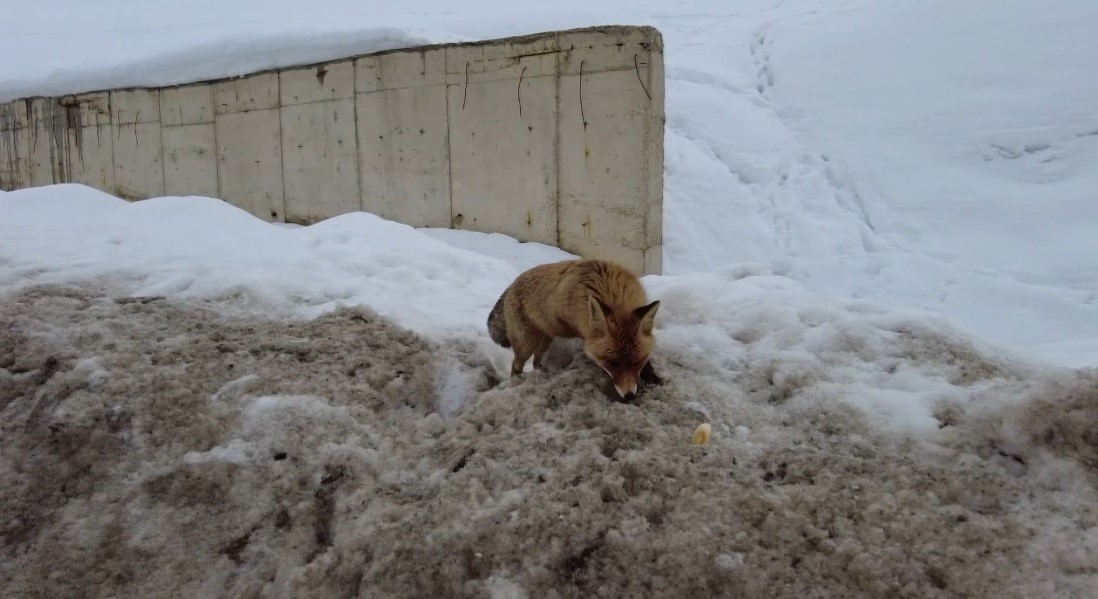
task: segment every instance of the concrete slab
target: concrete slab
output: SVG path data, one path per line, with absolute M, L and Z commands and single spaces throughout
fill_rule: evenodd
M 480 71 L 485 80 L 448 85 L 448 112 L 450 131 L 451 202 L 454 226 L 458 228 L 506 233 L 522 240 L 557 245 L 557 81 L 555 76 L 524 76 L 521 71 L 527 66 L 541 73 L 547 56 L 535 54 L 527 59 L 520 58 L 512 64 L 498 63 L 499 71 Z M 495 50 L 476 47 L 467 49 L 447 48 L 448 71 L 452 81 L 454 65 L 476 62 L 481 55 L 492 55 Z
M 445 85 L 433 85 L 362 93 L 357 96 L 357 128 L 361 147 L 359 153 L 362 196 L 362 209 L 389 219 L 422 226 L 447 228 L 451 226 L 450 177 Z
M 282 105 L 303 104 L 320 101 L 354 98 L 354 65 L 352 60 L 348 60 L 311 67 L 280 71 L 280 100 Z
M 270 109 L 216 115 L 215 123 L 219 185 L 219 197 L 265 220 L 283 222 L 285 210 L 282 169 L 282 154 L 279 109 Z
M 218 82 L 214 85 L 214 105 L 216 115 L 270 109 L 278 107 L 280 98 L 279 89 L 279 78 L 277 72 L 270 72 L 237 79 Z
M 650 29 L 632 30 L 618 41 L 588 32 L 561 36 L 561 44 L 566 50 L 561 57 L 560 106 L 560 247 L 581 255 L 614 259 L 645 273 L 658 273 L 662 267 L 662 250 L 648 250 L 662 246 L 663 148 L 663 109 L 662 56 L 653 49 L 663 47 L 657 31 Z
M 5 131 L 29 128 L 30 124 L 28 113 L 30 100 L 16 100 L 11 102 L 0 104 L 0 131 Z
M 194 195 L 218 198 L 217 150 L 216 145 L 215 126 L 212 122 L 195 124 L 163 127 L 161 132 L 164 158 L 164 175 L 165 195 L 176 196 Z
M 387 53 L 362 57 L 355 60 L 355 93 L 441 85 L 446 83 L 446 50 L 441 48 L 422 48 Z
M 558 72 L 557 55 L 560 51 L 557 35 L 552 35 L 527 38 L 519 42 L 486 42 L 482 44 L 465 46 L 451 46 L 446 48 L 446 61 L 447 83 L 451 85 L 505 80 L 546 76 L 555 77 Z
M 649 52 L 662 56 L 663 48 L 662 35 L 653 27 L 603 27 L 574 31 L 560 32 L 558 43 L 560 48 L 566 55 L 561 64 L 561 76 L 578 75 L 582 60 L 584 73 L 593 73 L 616 70 L 632 70 L 640 74 L 647 86 L 650 82 L 647 61 Z
M 68 124 L 71 127 L 86 127 L 105 126 L 111 124 L 111 105 L 109 92 L 96 92 L 92 93 L 66 96 L 59 99 L 59 104 L 66 107 Z
M 30 185 L 36 186 L 68 182 L 67 145 L 67 136 L 66 132 L 67 114 L 65 108 L 61 106 L 56 98 L 33 98 L 29 110 L 30 131 L 29 148 L 30 166 Z
M 283 221 L 285 210 L 283 182 L 279 84 L 278 72 L 270 72 L 214 83 L 215 134 L 217 142 L 217 158 L 219 185 L 217 196 L 266 220 Z
M 164 178 L 162 164 L 161 129 L 160 123 L 117 124 L 113 127 L 116 137 L 113 141 L 114 163 L 114 187 L 110 192 L 119 197 L 131 200 L 137 200 L 164 195 Z
M 646 113 L 645 129 L 647 133 L 644 143 L 649 167 L 645 174 L 648 188 L 648 209 L 645 221 L 645 245 L 649 248 L 662 247 L 664 182 L 665 140 L 665 76 L 662 49 L 660 53 L 653 53 L 649 55 L 650 62 L 646 89 L 651 95 L 652 101 Z M 662 257 L 659 269 L 646 271 L 655 274 L 662 273 Z
M 286 222 L 307 224 L 345 213 L 359 210 L 358 158 L 354 120 L 354 100 L 348 99 L 293 105 L 284 105 L 281 110 L 282 156 Z M 347 91 L 352 89 L 348 80 Z
M 21 100 L 0 105 L 0 190 L 9 191 L 30 186 L 29 137 L 27 102 Z
M 162 157 L 159 90 L 120 90 L 110 92 L 110 106 L 112 114 L 112 125 L 114 165 L 114 187 L 108 192 L 125 199 L 135 200 L 164 195 Z
M 23 129 L 0 131 L 0 191 L 12 191 L 30 186 L 30 163 L 25 157 L 29 155 L 27 130 Z
M 629 78 L 633 77 L 633 88 L 639 88 L 631 71 L 613 71 L 586 75 L 582 79 L 582 101 L 579 76 L 563 77 L 561 81 L 560 158 L 560 240 L 562 248 L 583 255 L 610 258 L 610 252 L 619 257 L 627 249 L 631 267 L 643 269 L 643 251 L 646 247 L 644 224 L 648 208 L 648 157 L 645 149 L 646 133 L 645 126 L 647 97 L 638 89 L 631 90 Z
M 135 89 L 133 90 L 119 90 L 110 92 L 111 123 L 115 126 L 148 123 L 160 123 L 160 90 L 151 90 Z
M 207 123 L 213 123 L 215 113 L 214 106 L 214 86 L 207 83 L 162 89 L 160 95 L 160 109 L 162 126 L 189 125 Z
M 113 144 L 110 125 L 67 129 L 67 146 L 70 182 L 84 184 L 110 193 L 114 188 L 114 167 Z
M 644 251 L 644 274 L 661 274 L 663 261 L 663 244 L 650 247 Z
M 69 181 L 88 185 L 110 193 L 114 187 L 114 163 L 110 97 L 108 92 L 93 93 L 62 97 L 60 103 L 66 108 L 67 126 L 67 161 L 70 171 L 68 175 Z

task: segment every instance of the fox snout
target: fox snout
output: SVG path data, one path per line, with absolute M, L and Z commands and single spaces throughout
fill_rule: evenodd
M 612 373 L 607 371 L 613 382 L 615 389 L 621 398 L 627 401 L 632 400 L 635 396 L 638 388 L 637 377 L 630 375 L 620 375 L 616 376 Z
M 635 384 L 631 390 L 623 388 L 615 384 L 615 388 L 619 395 L 623 399 L 627 401 L 631 400 L 635 397 L 636 393 L 636 388 Z

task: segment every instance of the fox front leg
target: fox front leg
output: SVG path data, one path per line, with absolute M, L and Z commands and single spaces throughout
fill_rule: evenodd
M 651 360 L 649 360 L 639 373 L 640 380 L 647 385 L 663 385 L 663 380 L 655 371 Z

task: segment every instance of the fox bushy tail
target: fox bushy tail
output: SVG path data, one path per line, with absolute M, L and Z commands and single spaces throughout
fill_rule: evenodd
M 498 344 L 505 348 L 510 348 L 511 344 L 507 336 L 506 323 L 504 316 L 504 300 L 506 293 L 505 291 L 496 302 L 487 319 L 487 327 L 491 338 Z

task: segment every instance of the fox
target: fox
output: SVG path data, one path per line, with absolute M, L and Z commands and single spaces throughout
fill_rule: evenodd
M 512 377 L 519 376 L 532 355 L 534 369 L 542 369 L 542 359 L 554 338 L 583 338 L 583 352 L 609 376 L 619 396 L 628 402 L 637 395 L 639 381 L 657 384 L 662 382 L 649 361 L 655 342 L 653 332 L 654 320 L 660 305 L 659 300 L 650 302 L 636 274 L 616 262 L 599 259 L 578 259 L 538 265 L 520 274 L 498 299 L 488 316 L 487 326 L 491 339 L 504 348 L 512 348 L 514 355 L 511 370 Z

